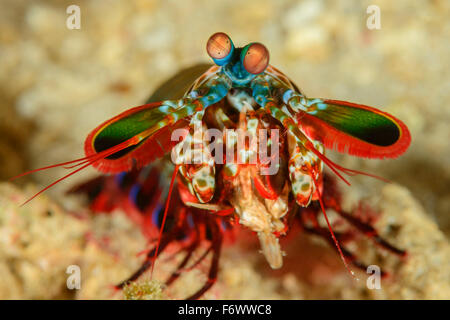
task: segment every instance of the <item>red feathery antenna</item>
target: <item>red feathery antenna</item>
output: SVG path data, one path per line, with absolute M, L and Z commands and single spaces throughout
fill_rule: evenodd
M 175 179 L 177 175 L 180 165 L 176 165 L 174 170 L 170 184 L 169 190 L 164 213 L 162 223 L 160 228 L 160 232 L 158 240 L 153 258 L 153 261 L 151 269 L 151 280 L 153 275 L 154 266 L 156 262 L 156 257 L 157 257 L 160 244 L 162 236 L 169 207 L 171 197 L 174 185 Z
M 357 280 L 359 280 L 360 279 L 356 278 L 355 274 L 350 268 L 347 261 L 346 260 L 341 248 L 333 231 L 330 223 L 327 216 L 325 208 L 323 203 L 322 196 L 320 192 L 316 178 L 314 176 L 314 171 L 311 176 L 313 180 L 316 190 L 321 208 L 323 214 L 327 224 L 332 238 L 337 248 L 341 258 L 346 268 L 352 276 L 353 277 Z

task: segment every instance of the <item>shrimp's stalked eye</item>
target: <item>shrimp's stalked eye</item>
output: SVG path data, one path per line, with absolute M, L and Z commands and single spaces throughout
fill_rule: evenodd
M 257 74 L 261 73 L 265 70 L 269 63 L 269 52 L 267 48 L 263 44 L 259 43 L 251 43 L 244 48 L 241 53 L 241 60 L 246 71 L 252 74 Z
M 233 54 L 234 50 L 234 46 L 229 36 L 221 32 L 219 32 L 212 35 L 209 39 L 206 47 L 208 55 L 212 58 L 217 65 L 221 66 L 226 64 L 231 58 Z

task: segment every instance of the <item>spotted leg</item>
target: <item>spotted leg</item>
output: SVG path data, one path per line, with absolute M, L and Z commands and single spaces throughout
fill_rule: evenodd
M 141 133 L 141 140 L 135 141 L 138 143 L 146 136 L 150 136 L 160 129 L 173 124 L 178 121 L 194 115 L 197 112 L 204 111 L 207 107 L 216 103 L 223 99 L 227 94 L 232 85 L 231 80 L 223 74 L 218 74 L 207 80 L 196 89 L 191 91 L 185 98 L 178 100 L 169 100 L 163 101 L 161 106 L 158 107 L 159 111 L 158 116 L 162 116 L 158 122 L 158 118 L 156 118 L 156 124 L 150 128 Z
M 281 109 L 271 95 L 271 88 L 278 83 L 276 82 L 270 82 L 263 76 L 258 76 L 252 81 L 251 86 L 253 93 L 253 97 L 258 104 L 269 114 L 274 118 L 281 122 L 286 129 L 294 136 L 297 144 L 300 148 L 305 148 L 313 153 L 321 160 L 343 181 L 347 184 L 351 185 L 342 175 L 339 171 L 346 168 L 339 167 L 321 153 L 299 128 L 299 126 L 285 106 L 282 106 L 283 109 Z
M 323 155 L 305 135 L 299 128 L 297 124 L 290 114 L 289 110 L 281 110 L 271 95 L 271 90 L 273 87 L 264 76 L 258 76 L 252 81 L 251 86 L 253 93 L 253 97 L 255 100 L 266 112 L 279 121 L 287 128 L 290 134 L 292 134 L 296 141 L 296 147 L 305 150 L 303 153 L 307 156 L 311 152 L 326 164 L 338 176 L 345 182 L 348 184 L 350 183 L 341 175 L 336 167 L 336 165 Z M 344 253 L 341 249 L 339 243 L 336 238 L 330 224 L 324 207 L 322 203 L 321 194 L 320 176 L 321 172 L 318 172 L 318 166 L 313 166 L 309 168 L 308 176 L 309 174 L 313 183 L 316 197 L 320 202 L 323 215 L 328 225 L 329 233 L 335 245 L 341 256 L 341 259 L 351 275 L 353 274 L 349 267 Z M 304 206 L 309 202 L 309 198 L 305 201 L 301 201 L 299 205 Z M 312 187 L 311 184 L 307 187 Z

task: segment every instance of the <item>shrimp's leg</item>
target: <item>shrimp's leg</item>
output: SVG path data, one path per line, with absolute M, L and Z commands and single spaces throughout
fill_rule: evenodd
M 263 76 L 257 76 L 251 83 L 253 97 L 258 104 L 263 108 L 265 112 L 269 114 L 274 118 L 281 122 L 286 129 L 294 136 L 297 143 L 301 148 L 305 148 L 312 152 L 321 160 L 343 181 L 348 185 L 350 184 L 342 175 L 339 171 L 348 174 L 347 169 L 339 166 L 334 163 L 318 150 L 310 139 L 300 130 L 298 125 L 283 103 L 280 107 L 271 95 L 271 90 L 276 83 L 270 82 Z
M 140 268 L 135 271 L 130 277 L 115 286 L 118 289 L 122 289 L 127 284 L 135 281 L 151 267 L 154 261 L 155 257 L 156 249 L 156 245 L 152 250 L 148 252 L 145 259 Z M 170 243 L 176 238 L 180 231 L 177 227 L 169 233 L 163 235 L 160 241 L 159 245 L 158 256 L 162 253 L 169 243 Z
M 336 182 L 328 176 L 324 176 L 327 187 L 324 192 L 323 200 L 326 208 L 332 209 L 337 213 L 349 223 L 357 230 L 373 241 L 377 245 L 401 257 L 407 257 L 407 252 L 396 247 L 381 237 L 374 227 L 368 222 L 364 221 L 359 217 L 352 213 L 347 212 L 341 209 L 341 195 L 337 189 Z
M 332 238 L 330 238 L 328 229 L 320 226 L 315 215 L 320 213 L 321 210 L 319 206 L 311 204 L 311 208 L 306 209 L 309 210 L 315 210 L 314 214 L 308 215 L 300 215 L 302 216 L 300 220 L 302 225 L 302 229 L 311 234 L 317 235 L 329 243 L 338 253 L 343 255 L 347 261 L 357 268 L 365 272 L 367 271 L 368 265 L 364 264 L 364 263 L 357 259 L 357 257 L 344 246 L 343 247 L 342 243 L 346 241 L 351 235 L 345 232 L 335 232 L 335 236 L 337 240 L 341 243 L 340 247 L 342 251 L 338 251 Z M 388 274 L 382 270 L 380 276 L 385 277 L 388 275 Z M 307 226 L 308 218 L 312 221 L 312 226 Z
M 222 232 L 218 224 L 218 221 L 214 220 L 215 221 L 210 221 L 211 232 L 212 236 L 212 248 L 213 254 L 211 264 L 208 275 L 208 278 L 206 282 L 199 290 L 186 299 L 189 300 L 194 300 L 198 299 L 207 291 L 213 286 L 217 279 L 218 270 L 219 266 L 219 259 L 220 257 L 223 238 Z
M 181 262 L 179 264 L 176 269 L 171 275 L 165 283 L 168 286 L 178 279 L 179 278 L 181 274 L 181 270 L 185 267 L 190 260 L 192 256 L 193 252 L 194 252 L 198 245 L 198 244 L 197 236 L 188 247 L 186 250 L 187 250 L 187 252 L 185 256 Z

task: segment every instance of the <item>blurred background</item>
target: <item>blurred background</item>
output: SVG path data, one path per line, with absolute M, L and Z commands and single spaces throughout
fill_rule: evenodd
M 450 51 L 450 3 L 446 1 L 358 1 L 337 0 L 275 1 L 262 0 L 232 1 L 92 0 L 52 1 L 0 0 L 0 180 L 0 239 L 0 272 L 7 275 L 0 280 L 0 298 L 108 298 L 111 294 L 105 286 L 127 276 L 136 264 L 134 256 L 145 245 L 124 217 L 98 218 L 88 222 L 76 220 L 62 212 L 77 205 L 65 199 L 64 190 L 96 173 L 90 169 L 57 186 L 26 208 L 18 209 L 17 204 L 39 188 L 61 176 L 64 170 L 54 169 L 19 181 L 14 186 L 6 182 L 9 178 L 27 170 L 83 156 L 83 142 L 89 132 L 103 121 L 131 107 L 142 104 L 156 86 L 182 68 L 208 60 L 205 47 L 208 37 L 219 30 L 228 33 L 238 47 L 254 41 L 263 42 L 270 51 L 272 64 L 287 74 L 307 96 L 346 100 L 376 107 L 394 115 L 406 123 L 412 133 L 412 145 L 405 155 L 397 159 L 380 161 L 354 158 L 331 153 L 332 158 L 345 166 L 374 173 L 389 179 L 394 183 L 388 186 L 368 178 L 355 178 L 353 186 L 345 191 L 351 199 L 367 198 L 395 213 L 409 211 L 397 221 L 400 226 L 411 224 L 411 231 L 400 243 L 407 247 L 410 235 L 417 236 L 418 261 L 433 261 L 433 268 L 444 269 L 439 275 L 428 265 L 412 278 L 398 276 L 403 280 L 377 293 L 349 283 L 339 266 L 339 258 L 332 256 L 333 262 L 321 263 L 325 254 L 315 254 L 318 265 L 306 275 L 296 275 L 292 268 L 282 272 L 272 272 L 262 264 L 258 254 L 229 252 L 225 254 L 220 281 L 208 298 L 450 298 L 450 289 L 448 237 L 450 233 L 450 83 L 449 79 Z M 93 230 L 115 231 L 114 236 L 127 244 L 127 248 L 117 247 L 117 255 L 129 255 L 129 259 L 113 258 L 101 250 L 102 245 L 90 245 L 80 236 Z M 85 286 L 76 293 L 65 290 L 65 266 L 78 261 L 86 267 Z M 71 14 L 65 11 L 70 4 L 79 6 L 81 14 L 81 29 L 68 29 L 66 23 Z M 366 11 L 370 4 L 380 7 L 381 28 L 370 30 L 366 22 L 372 14 Z M 288 252 L 288 257 L 296 254 L 319 245 L 309 243 Z M 312 267 L 304 253 L 290 266 L 300 263 Z M 417 270 L 417 266 L 399 266 L 402 276 L 407 268 Z M 27 245 L 11 240 L 25 236 Z M 56 222 L 48 222 L 47 212 L 59 212 L 51 215 Z M 123 269 L 110 271 L 112 263 Z

